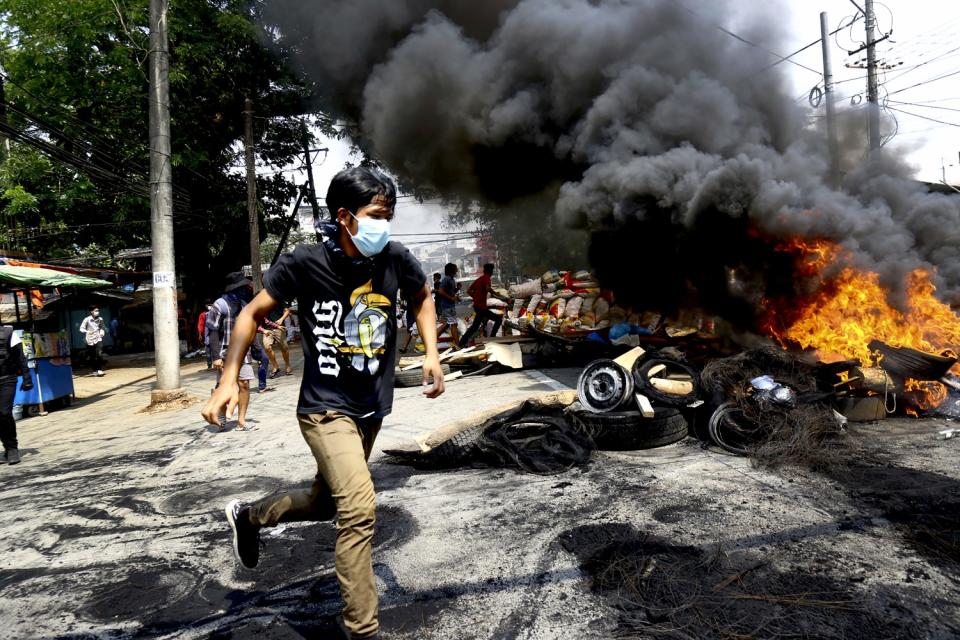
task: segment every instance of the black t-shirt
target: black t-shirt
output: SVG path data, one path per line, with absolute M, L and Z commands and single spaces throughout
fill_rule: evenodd
M 298 246 L 292 253 L 283 255 L 266 273 L 264 287 L 275 300 L 297 299 L 305 363 L 297 411 L 302 414 L 333 410 L 352 417 L 384 417 L 392 410 L 394 373 L 396 362 L 396 309 L 398 292 L 408 299 L 424 287 L 426 278 L 419 263 L 402 244 L 391 241 L 381 253 L 370 259 L 352 259 L 324 244 Z

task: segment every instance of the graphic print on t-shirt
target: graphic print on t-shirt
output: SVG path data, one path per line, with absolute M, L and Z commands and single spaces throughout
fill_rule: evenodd
M 342 354 L 348 359 L 352 368 L 360 373 L 375 375 L 379 370 L 381 356 L 386 352 L 387 330 L 389 318 L 390 301 L 388 297 L 372 291 L 372 279 L 353 291 L 350 297 L 351 310 L 343 320 L 342 330 L 340 326 L 342 307 L 339 301 L 316 302 L 312 309 L 317 322 L 313 332 L 317 339 L 319 369 L 321 374 L 336 377 L 340 372 L 340 363 L 338 355 Z

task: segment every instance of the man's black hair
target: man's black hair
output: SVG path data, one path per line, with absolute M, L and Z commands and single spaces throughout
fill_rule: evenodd
M 345 169 L 336 174 L 332 180 L 326 195 L 326 202 L 332 220 L 336 221 L 339 208 L 345 208 L 355 214 L 361 208 L 370 204 L 376 196 L 383 196 L 386 201 L 386 206 L 393 207 L 396 202 L 396 189 L 392 180 L 378 170 L 365 167 L 358 166 Z
M 494 271 L 494 264 L 492 263 L 487 263 L 483 265 L 483 272 L 488 275 L 492 275 Z
M 456 264 L 452 263 L 447 263 L 444 268 L 444 274 L 447 276 L 453 276 L 457 272 L 458 268 Z
M 99 310 L 99 305 L 93 304 L 91 305 L 90 305 L 88 310 L 89 312 L 93 312 L 95 310 Z
M 436 280 L 437 280 L 441 279 L 441 275 L 439 272 L 435 272 L 433 275 L 433 279 Z

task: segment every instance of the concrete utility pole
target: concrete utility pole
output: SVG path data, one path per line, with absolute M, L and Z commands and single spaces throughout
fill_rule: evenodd
M 822 54 L 823 62 L 824 92 L 828 145 L 830 163 L 831 179 L 835 181 L 839 179 L 839 156 L 836 129 L 834 94 L 833 78 L 829 44 L 830 43 L 827 12 L 820 12 Z
M 875 151 L 880 148 L 880 129 L 878 95 L 878 83 L 875 38 L 876 17 L 874 10 L 874 0 L 865 0 L 864 7 L 867 50 L 868 92 L 868 123 L 870 150 Z
M 178 327 L 177 290 L 174 250 L 169 98 L 169 60 L 167 30 L 168 0 L 150 0 L 149 127 L 150 155 L 150 187 L 153 287 L 153 311 L 156 373 L 157 381 L 151 397 L 152 402 L 161 402 L 181 395 Z
M 253 101 L 248 97 L 245 101 L 244 119 L 245 123 L 245 135 L 244 139 L 247 187 L 247 202 L 250 243 L 251 277 L 253 284 L 254 292 L 258 292 L 261 288 L 261 274 L 260 243 L 258 223 L 256 182 L 253 131 Z
M 0 123 L 6 126 L 8 122 L 5 92 L 4 78 L 0 75 Z M 10 148 L 9 139 L 4 132 L 0 132 L 0 160 L 6 159 L 9 154 Z M 2 67 L 0 67 L 0 72 L 2 72 Z

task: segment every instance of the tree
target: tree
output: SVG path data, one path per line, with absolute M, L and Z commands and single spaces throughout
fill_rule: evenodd
M 52 259 L 74 257 L 91 246 L 99 249 L 107 263 L 119 249 L 150 245 L 146 65 L 149 27 L 147 0 L 75 0 L 62 4 L 41 0 L 0 0 L 0 64 L 5 82 L 7 118 L 0 126 L 13 140 L 9 156 L 0 167 L 0 214 L 4 223 L 0 245 Z M 308 90 L 287 69 L 285 54 L 257 24 L 258 3 L 248 0 L 173 0 L 169 12 L 171 107 L 177 265 L 189 294 L 195 298 L 215 293 L 220 281 L 209 276 L 236 269 L 249 262 L 246 226 L 246 190 L 242 167 L 243 104 L 246 95 L 254 99 L 258 164 L 280 168 L 297 160 L 302 148 L 300 121 Z M 278 172 L 258 177 L 262 237 L 276 231 L 296 188 L 286 173 Z M 329 120 L 314 117 L 312 122 L 329 131 Z

